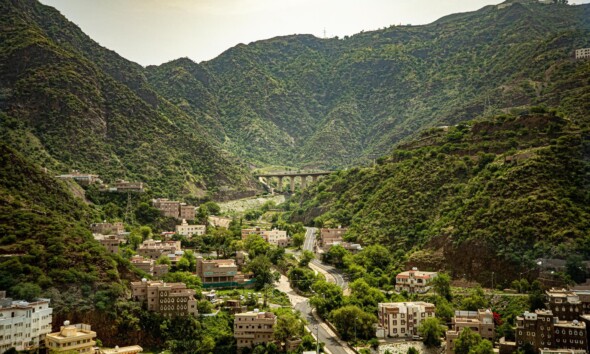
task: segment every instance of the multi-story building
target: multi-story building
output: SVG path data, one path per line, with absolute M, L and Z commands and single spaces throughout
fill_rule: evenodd
M 583 59 L 590 58 L 590 48 L 580 48 L 575 51 L 575 58 L 578 59 Z
M 262 233 L 265 231 L 260 228 L 261 227 L 255 227 L 257 228 L 249 229 L 242 229 L 241 232 L 241 236 L 242 240 L 244 240 L 250 235 L 257 235 L 262 236 Z
M 160 278 L 164 275 L 168 273 L 170 267 L 166 264 L 158 264 L 152 259 L 145 258 L 139 255 L 131 256 L 130 262 L 136 267 L 142 270 L 146 273 L 156 278 Z
M 185 219 L 183 219 L 181 225 L 176 225 L 176 233 L 183 236 L 189 236 L 198 235 L 196 236 L 204 235 L 206 232 L 206 226 L 204 225 L 189 225 Z
M 233 259 L 209 260 L 204 260 L 200 255 L 197 259 L 196 270 L 197 275 L 201 278 L 203 285 L 221 283 L 234 282 L 237 274 L 238 274 L 238 268 Z
M 125 193 L 130 192 L 143 192 L 144 190 L 144 186 L 143 182 L 131 182 L 124 180 L 116 180 L 116 182 L 108 189 L 112 191 Z
M 131 282 L 132 292 L 132 298 L 136 301 L 140 301 L 146 304 L 149 311 L 156 312 L 168 317 L 185 316 L 190 314 L 197 315 L 197 302 L 194 297 L 195 293 L 194 289 L 188 289 L 184 283 L 166 283 L 159 281 L 148 281 L 144 279 L 140 282 Z
M 53 309 L 49 307 L 50 299 L 38 299 L 34 302 L 16 301 L 6 297 L 6 291 L 0 291 L 0 354 L 13 347 L 19 351 L 37 348 L 44 343 L 45 336 L 51 332 L 52 314 Z
M 121 238 L 117 235 L 105 235 L 95 234 L 94 238 L 102 244 L 109 252 L 113 254 L 117 254 L 119 251 L 119 245 L 123 242 L 124 238 Z
M 91 231 L 95 234 L 109 235 L 113 234 L 117 235 L 121 234 L 125 232 L 124 225 L 122 222 L 118 222 L 112 223 L 102 222 L 104 223 L 94 223 L 90 225 Z
M 341 228 L 340 226 L 337 228 L 320 228 L 320 234 L 319 247 L 325 251 L 329 248 L 332 244 L 343 241 L 343 236 L 347 230 L 347 228 Z
M 548 302 L 548 308 L 552 311 L 553 315 L 557 317 L 561 320 L 571 321 L 579 319 L 579 316 L 583 314 L 583 306 L 578 295 L 572 291 L 564 289 L 558 289 L 552 288 L 546 291 Z
M 163 241 L 155 240 L 149 239 L 151 240 L 145 240 L 139 247 L 137 251 L 139 255 L 152 259 L 156 260 L 162 255 L 174 254 L 178 251 L 181 251 L 181 241 Z
M 274 327 L 276 323 L 276 316 L 270 312 L 260 312 L 257 310 L 254 311 L 236 314 L 234 321 L 234 337 L 235 337 L 238 349 L 249 347 L 254 347 L 259 344 L 270 342 L 274 339 Z
M 289 243 L 289 240 L 287 236 L 287 232 L 283 230 L 274 229 L 272 230 L 266 230 L 262 232 L 262 237 L 270 244 L 275 246 L 284 245 Z
M 102 184 L 102 182 L 99 177 L 98 175 L 82 173 L 74 169 L 71 173 L 57 176 L 56 177 L 60 179 L 72 179 L 78 182 L 79 184 L 84 185 L 88 185 L 96 183 L 101 184 Z
M 418 328 L 423 320 L 435 317 L 435 305 L 430 303 L 422 302 L 397 302 L 393 303 L 378 303 L 378 324 L 380 328 L 379 332 L 384 336 L 395 337 L 410 337 L 418 334 Z
M 531 344 L 536 350 L 545 348 L 550 349 L 578 349 L 587 350 L 587 336 L 585 323 L 575 320 L 570 322 L 566 321 L 561 321 L 553 315 L 552 310 L 536 310 L 534 313 L 526 312 L 521 316 L 517 317 L 515 334 L 516 338 L 516 344 L 520 347 L 527 343 Z
M 179 218 L 181 219 L 190 220 L 194 220 L 195 218 L 195 207 L 191 205 L 187 205 L 186 203 L 181 203 L 179 209 Z
M 164 198 L 153 199 L 152 204 L 155 208 L 159 209 L 162 214 L 167 217 L 179 218 L 180 214 L 180 202 L 176 201 L 172 201 Z
M 96 336 L 96 332 L 92 331 L 90 325 L 86 324 L 79 324 L 71 325 L 69 321 L 65 321 L 59 332 L 47 334 L 45 341 L 46 347 L 52 352 L 66 352 L 70 353 L 74 352 L 81 353 L 94 353 L 95 340 Z
M 451 330 L 446 332 L 446 352 L 450 354 L 454 352 L 454 342 L 458 337 L 464 328 L 468 328 L 472 331 L 479 334 L 483 338 L 493 341 L 495 337 L 495 329 L 493 313 L 490 309 L 480 309 L 477 311 L 455 311 L 455 315 L 452 320 Z
M 115 348 L 100 348 L 98 352 L 98 354 L 138 354 L 143 352 L 143 348 L 141 346 L 137 345 L 133 345 L 133 346 L 120 347 L 116 346 Z
M 224 304 L 223 309 L 231 314 L 235 314 L 245 312 L 247 311 L 247 306 L 243 305 L 241 305 L 240 300 L 236 300 L 232 299 L 230 300 L 226 300 Z
M 412 270 L 399 273 L 396 277 L 396 282 L 395 289 L 397 292 L 406 291 L 409 293 L 424 293 L 428 291 L 431 287 L 431 283 L 433 279 L 437 276 L 437 272 L 429 272 L 419 271 L 415 266 Z

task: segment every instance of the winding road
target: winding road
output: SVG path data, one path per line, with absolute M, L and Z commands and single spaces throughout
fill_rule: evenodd
M 316 267 L 325 274 L 333 277 L 335 283 L 339 286 L 345 291 L 348 287 L 348 283 L 342 272 L 338 269 L 332 266 L 322 263 L 319 259 L 313 259 L 311 264 Z M 316 237 L 317 228 L 308 227 L 306 230 L 306 236 L 303 249 L 308 250 L 312 252 L 314 251 L 314 245 Z

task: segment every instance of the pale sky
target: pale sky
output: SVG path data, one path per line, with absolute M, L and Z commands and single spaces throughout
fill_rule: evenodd
M 322 38 L 325 32 L 328 37 L 350 35 L 363 31 L 370 31 L 396 24 L 425 24 L 452 13 L 474 11 L 486 5 L 497 4 L 503 0 L 40 0 L 45 4 L 55 7 L 67 18 L 78 25 L 83 31 L 100 44 L 141 65 L 159 64 L 182 57 L 188 57 L 197 62 L 211 59 L 239 43 L 248 43 L 277 36 L 296 34 L 311 34 Z

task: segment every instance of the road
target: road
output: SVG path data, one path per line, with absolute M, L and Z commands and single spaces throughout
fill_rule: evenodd
M 324 273 L 330 275 L 334 278 L 334 282 L 344 290 L 348 289 L 348 283 L 342 272 L 338 269 L 332 266 L 325 264 L 315 258 L 311 263 Z M 306 236 L 303 248 L 305 250 L 314 251 L 314 245 L 316 237 L 315 234 L 318 228 L 307 227 L 306 230 Z

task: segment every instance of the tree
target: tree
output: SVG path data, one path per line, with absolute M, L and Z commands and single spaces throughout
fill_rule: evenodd
M 436 305 L 436 317 L 440 319 L 445 323 L 449 323 L 454 315 L 454 311 L 452 305 L 445 298 L 438 296 L 435 301 Z
M 462 304 L 462 308 L 469 311 L 476 311 L 479 309 L 488 307 L 489 302 L 486 298 L 482 288 L 478 286 L 472 290 L 470 296 L 463 299 Z
M 373 327 L 377 322 L 377 318 L 373 314 L 365 312 L 357 306 L 353 305 L 348 305 L 341 308 L 334 310 L 330 315 L 331 320 L 344 340 L 359 339 L 371 339 L 374 335 L 374 331 Z
M 266 284 L 273 285 L 275 278 L 271 269 L 271 261 L 265 256 L 258 256 L 248 263 L 245 270 L 252 272 L 255 278 L 255 289 L 259 290 L 263 289 Z
M 302 257 L 299 263 L 299 266 L 305 267 L 315 258 L 314 253 L 308 250 L 304 250 L 302 256 Z
M 138 206 L 135 212 L 136 220 L 141 224 L 150 224 L 154 222 L 159 218 L 161 214 L 159 210 L 149 205 L 148 203 L 142 202 Z
M 444 327 L 437 318 L 427 318 L 419 325 L 418 332 L 422 335 L 424 344 L 428 347 L 436 347 L 440 346 L 441 342 L 441 338 L 444 333 Z
M 203 208 L 207 210 L 209 215 L 215 215 L 219 214 L 221 210 L 220 206 L 216 203 L 212 201 L 210 201 L 200 205 L 199 208 Z
M 297 249 L 301 249 L 301 245 L 302 247 L 305 241 L 305 234 L 303 233 L 296 233 L 292 238 L 292 240 L 293 246 L 297 248 Z
M 323 318 L 324 318 L 333 310 L 342 306 L 344 301 L 342 288 L 334 283 L 330 283 L 324 280 L 317 280 L 312 286 L 312 290 L 316 293 L 309 301 L 311 305 L 316 308 L 317 313 Z
M 340 245 L 335 245 L 331 247 L 325 255 L 325 258 L 326 262 L 333 264 L 337 267 L 342 267 L 344 257 L 350 254 L 350 252 Z
M 479 334 L 474 332 L 469 328 L 465 326 L 462 330 L 458 337 L 455 341 L 454 352 L 456 354 L 469 354 L 470 350 L 476 346 L 480 343 L 482 339 Z
M 142 226 L 141 228 L 140 226 L 139 232 L 142 237 L 143 240 L 151 239 L 152 237 L 152 229 L 148 226 Z
M 41 287 L 34 283 L 24 282 L 26 283 L 20 283 L 12 287 L 11 291 L 15 298 L 20 299 L 18 300 L 32 301 L 39 297 L 41 293 Z
M 416 348 L 412 346 L 413 347 L 408 348 L 407 354 L 419 354 L 419 352 Z
M 566 274 L 568 274 L 575 283 L 581 283 L 585 281 L 587 276 L 584 263 L 582 257 L 578 255 L 572 255 L 567 258 L 565 268 L 566 266 Z
M 208 314 L 213 312 L 213 307 L 211 303 L 207 300 L 201 300 L 197 302 L 197 309 L 199 314 Z
M 432 281 L 432 285 L 436 294 L 444 298 L 448 301 L 452 300 L 451 288 L 450 283 L 451 285 L 451 278 L 448 274 L 444 273 L 439 273 Z
M 274 338 L 282 342 L 286 342 L 286 340 L 295 337 L 301 337 L 304 332 L 304 327 L 303 323 L 298 316 L 291 312 L 286 312 L 278 317 L 274 329 Z
M 202 285 L 201 280 L 198 276 L 194 275 L 189 272 L 173 272 L 171 273 L 167 273 L 162 277 L 163 281 L 171 283 L 181 282 L 186 284 L 187 287 L 193 289 L 200 290 Z
M 492 354 L 494 353 L 493 349 L 493 345 L 489 340 L 485 339 L 483 339 L 469 351 L 469 354 Z
M 164 264 L 169 266 L 171 265 L 171 261 L 169 257 L 166 255 L 162 255 L 156 260 L 156 264 Z
M 186 258 L 182 257 L 181 257 L 176 264 L 176 268 L 181 271 L 186 272 L 188 272 L 190 267 L 190 263 Z

